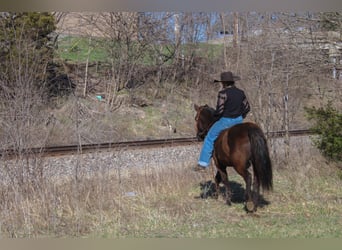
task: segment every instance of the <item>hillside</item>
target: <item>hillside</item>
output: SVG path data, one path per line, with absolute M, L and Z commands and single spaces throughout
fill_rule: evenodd
M 245 90 L 251 105 L 251 111 L 246 120 L 257 122 L 266 131 L 274 131 L 287 129 L 306 129 L 310 126 L 303 108 L 309 106 L 321 107 L 331 100 L 337 109 L 341 109 L 341 80 L 332 74 L 333 65 L 328 50 L 321 45 L 340 44 L 329 32 L 317 32 L 313 35 L 293 27 L 292 33 L 284 32 L 293 21 L 257 23 L 259 32 L 251 32 L 257 28 L 251 26 L 249 32 L 243 33 L 235 45 L 231 32 L 227 36 L 217 35 L 215 26 L 207 32 L 212 35 L 206 40 L 189 34 L 196 35 L 196 23 L 206 24 L 202 20 L 207 14 L 181 14 L 183 24 L 182 43 L 177 44 L 172 36 L 174 13 L 149 13 L 139 16 L 139 25 L 140 39 L 138 39 L 134 13 L 73 13 L 61 13 L 61 18 L 57 28 L 58 38 L 52 69 L 57 72 L 53 95 L 47 100 L 36 99 L 28 100 L 29 106 L 21 107 L 15 100 L 10 99 L 6 112 L 11 115 L 4 117 L 4 130 L 2 134 L 3 147 L 19 146 L 23 147 L 97 142 L 192 136 L 194 135 L 194 104 L 208 104 L 215 108 L 217 93 L 221 86 L 212 82 L 217 79 L 222 71 L 230 70 L 242 78 L 235 84 Z M 32 98 L 38 98 L 34 89 L 30 88 Z M 248 16 L 240 15 L 241 22 Z M 23 118 L 18 126 L 18 115 Z

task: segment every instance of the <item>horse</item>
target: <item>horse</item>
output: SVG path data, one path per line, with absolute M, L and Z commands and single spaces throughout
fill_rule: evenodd
M 230 206 L 232 195 L 227 172 L 227 167 L 233 167 L 238 174 L 242 176 L 246 184 L 245 195 L 245 210 L 248 212 L 256 212 L 258 206 L 260 194 L 260 183 L 263 190 L 273 190 L 273 184 L 272 163 L 270 157 L 266 138 L 262 130 L 257 124 L 250 122 L 243 122 L 222 131 L 214 143 L 213 159 L 217 170 L 215 177 L 215 193 L 214 197 L 218 198 L 220 188 L 218 187 L 222 181 L 225 186 L 225 191 L 223 194 L 226 199 L 226 204 Z M 207 105 L 200 106 L 193 104 L 196 112 L 195 121 L 196 133 L 198 141 L 203 141 L 210 128 L 215 122 L 214 114 L 215 110 Z M 251 189 L 252 183 L 252 176 L 250 169 L 251 164 L 253 171 L 253 190 Z

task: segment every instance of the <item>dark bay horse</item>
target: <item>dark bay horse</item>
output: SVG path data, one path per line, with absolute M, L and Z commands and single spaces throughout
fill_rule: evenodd
M 219 185 L 222 181 L 225 186 L 226 204 L 231 205 L 231 192 L 226 167 L 234 167 L 237 173 L 242 176 L 246 184 L 246 190 L 245 197 L 246 201 L 245 206 L 247 212 L 256 212 L 260 194 L 260 183 L 264 190 L 272 190 L 273 186 L 272 164 L 269 156 L 269 152 L 267 142 L 263 132 L 260 127 L 253 123 L 249 122 L 245 122 L 222 131 L 214 143 L 213 159 L 217 169 L 217 172 L 215 177 L 216 191 L 215 197 L 218 197 L 219 191 Z M 215 122 L 213 114 L 215 110 L 207 105 L 199 106 L 195 104 L 194 107 L 197 113 L 195 118 L 196 122 L 197 137 L 200 141 L 204 139 L 211 126 Z M 252 175 L 249 170 L 251 164 L 253 171 L 253 190 L 251 190 L 252 182 Z

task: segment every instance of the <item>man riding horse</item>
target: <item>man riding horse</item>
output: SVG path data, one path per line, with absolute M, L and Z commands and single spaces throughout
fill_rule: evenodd
M 218 91 L 218 96 L 216 110 L 214 111 L 215 121 L 210 128 L 206 136 L 205 137 L 204 141 L 199 158 L 198 163 L 193 169 L 195 171 L 205 171 L 208 169 L 213 152 L 214 144 L 215 141 L 219 135 L 223 130 L 231 127 L 237 124 L 242 123 L 247 114 L 250 110 L 250 106 L 245 94 L 243 90 L 240 89 L 235 86 L 235 81 L 241 78 L 234 76 L 231 71 L 221 73 L 220 80 L 214 80 L 214 82 L 222 82 L 222 90 Z

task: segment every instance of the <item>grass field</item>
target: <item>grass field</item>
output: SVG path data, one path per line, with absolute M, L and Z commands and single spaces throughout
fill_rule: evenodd
M 108 58 L 108 54 L 103 45 L 103 39 L 94 39 L 94 38 L 90 40 L 86 38 L 78 37 L 72 37 L 67 36 L 60 39 L 58 45 L 57 55 L 62 59 L 68 60 L 74 62 L 85 62 L 89 56 L 89 62 L 98 61 L 105 61 L 105 58 Z
M 245 186 L 243 180 L 234 171 L 230 170 L 230 181 L 234 194 L 232 207 L 228 207 L 221 197 L 217 200 L 211 198 L 201 199 L 201 183 L 209 183 L 213 178 L 212 173 L 205 175 L 194 174 L 190 169 L 193 163 L 167 166 L 161 170 L 154 169 L 147 167 L 138 172 L 135 168 L 125 171 L 118 171 L 109 173 L 100 173 L 92 177 L 82 177 L 55 183 L 47 178 L 41 180 L 38 176 L 19 185 L 14 181 L 15 185 L 0 186 L 0 233 L 3 238 L 35 238 L 58 237 L 94 238 L 252 238 L 342 238 L 342 171 L 333 164 L 328 163 L 314 151 L 307 150 L 306 146 L 296 145 L 288 160 L 284 160 L 278 154 L 274 159 L 274 192 L 262 193 L 263 204 L 255 214 L 248 214 L 244 211 L 243 196 Z M 149 135 L 146 131 L 155 132 L 154 119 L 161 120 L 165 114 L 176 123 L 181 120 L 189 119 L 189 128 L 178 129 L 193 134 L 193 114 L 192 105 L 177 100 L 174 109 L 168 113 L 153 110 L 149 107 L 139 111 L 144 120 L 139 119 L 141 136 Z M 120 120 L 127 131 L 134 127 L 135 121 L 131 123 L 117 114 L 105 118 L 108 125 L 98 121 L 102 116 L 93 115 L 83 120 L 84 124 L 91 124 L 90 128 L 86 127 L 84 134 L 96 134 L 94 138 L 100 141 L 112 137 L 114 128 L 121 132 L 120 126 L 114 123 L 113 119 Z M 61 58 L 77 61 L 85 61 L 88 56 L 91 62 L 105 58 L 104 50 L 94 51 L 98 46 L 89 47 L 86 40 L 66 41 L 67 47 L 60 46 Z M 69 130 L 62 126 L 59 133 L 55 134 L 63 141 L 75 134 L 72 117 L 74 104 L 65 108 L 72 114 L 68 116 L 61 112 L 57 117 L 62 125 L 70 126 Z M 82 106 L 86 111 L 102 104 L 83 101 Z M 21 169 L 18 167 L 18 174 L 11 170 L 16 178 L 20 179 Z M 187 106 L 186 112 L 179 112 L 179 106 Z M 6 170 L 6 161 L 1 159 L 0 163 Z M 39 162 L 44 159 L 37 159 L 37 166 L 39 171 Z M 22 161 L 26 159 L 18 159 L 18 165 Z M 283 143 L 277 146 L 283 149 Z M 82 154 L 78 161 L 82 162 Z M 122 113 L 127 117 L 126 111 Z
M 229 208 L 221 197 L 217 200 L 209 197 L 205 199 L 201 198 L 201 184 L 211 182 L 213 172 L 204 175 L 192 172 L 189 164 L 185 164 L 158 169 L 146 167 L 138 171 L 134 168 L 124 171 L 119 169 L 110 174 L 105 173 L 89 178 L 85 177 L 60 183 L 45 182 L 28 184 L 22 187 L 1 187 L 1 233 L 4 238 L 10 237 L 41 238 L 49 237 L 124 238 L 263 238 L 342 238 L 342 172 L 335 166 L 316 159 L 301 165 L 295 163 L 290 167 L 277 166 L 274 170 L 274 192 L 262 193 L 262 205 L 255 214 L 247 214 L 244 209 L 243 196 L 245 186 L 241 177 L 229 168 L 230 180 L 233 191 L 233 204 Z
M 154 238 L 158 237 L 195 238 L 319 238 L 333 238 L 342 236 L 342 197 L 341 178 L 329 169 L 325 174 L 323 169 L 314 174 L 309 174 L 305 176 L 294 176 L 293 171 L 285 170 L 275 170 L 274 187 L 274 192 L 263 194 L 264 204 L 255 214 L 247 214 L 244 210 L 243 198 L 244 186 L 242 179 L 231 171 L 231 184 L 235 193 L 233 205 L 229 207 L 225 205 L 222 199 L 217 200 L 209 198 L 203 199 L 199 197 L 201 192 L 199 183 L 212 180 L 211 176 L 199 176 L 190 172 L 188 167 L 184 167 L 173 173 L 158 174 L 155 178 L 155 182 L 148 187 L 137 191 L 137 197 L 123 197 L 122 202 L 125 208 L 120 215 L 116 227 L 110 226 L 102 228 L 103 232 L 97 232 L 96 237 L 133 237 Z M 135 183 L 144 178 L 139 177 L 131 181 Z
M 71 36 L 66 36 L 60 38 L 58 42 L 58 48 L 56 52 L 57 57 L 76 63 L 79 62 L 85 62 L 88 58 L 90 62 L 106 62 L 112 59 L 109 51 L 115 52 L 117 55 L 122 49 L 123 45 L 119 45 L 118 43 L 105 38 L 94 38 L 90 39 L 85 37 Z M 203 57 L 207 57 L 214 58 L 220 56 L 222 52 L 222 45 L 197 44 L 198 56 Z M 140 63 L 146 65 L 154 65 L 154 60 L 151 59 L 151 51 L 145 48 L 140 49 L 143 51 L 142 55 L 139 60 Z M 194 45 L 190 45 L 190 50 L 187 45 L 183 45 L 182 50 L 184 54 L 188 50 L 193 52 Z M 170 53 L 168 45 L 164 45 L 163 52 L 166 55 Z M 139 48 L 139 45 L 134 46 Z

